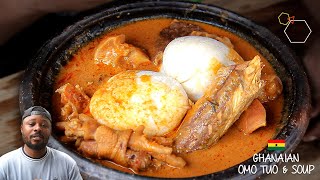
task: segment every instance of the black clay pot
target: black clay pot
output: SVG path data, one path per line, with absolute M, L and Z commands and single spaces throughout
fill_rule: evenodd
M 141 1 L 124 4 L 117 2 L 109 4 L 67 28 L 60 34 L 45 44 L 34 58 L 29 66 L 26 70 L 20 89 L 20 110 L 22 111 L 33 105 L 41 105 L 51 110 L 51 97 L 53 93 L 53 84 L 58 73 L 61 67 L 67 63 L 74 52 L 91 40 L 100 35 L 104 32 L 123 24 L 141 20 L 162 17 L 190 20 L 206 23 L 225 29 L 245 39 L 253 45 L 272 65 L 283 82 L 284 90 L 285 103 L 282 115 L 282 121 L 285 125 L 274 138 L 286 140 L 286 149 L 284 152 L 274 151 L 271 152 L 265 149 L 259 153 L 270 154 L 291 153 L 300 141 L 305 132 L 308 125 L 308 115 L 310 107 L 310 91 L 306 75 L 293 52 L 268 30 L 236 14 L 214 6 L 187 2 L 167 1 Z M 53 131 L 53 135 L 49 142 L 49 146 L 65 152 L 73 157 L 76 161 L 85 179 L 139 179 L 150 178 L 125 173 L 104 167 L 80 156 L 57 141 Z M 250 174 L 240 175 L 238 172 L 238 165 L 222 171 L 211 174 L 192 178 L 193 179 L 210 179 L 214 178 L 223 179 L 228 179 L 233 178 L 240 179 L 252 179 L 262 175 L 262 171 L 260 168 L 256 174 Z M 255 164 L 258 166 L 265 163 L 255 163 L 250 159 L 240 164 L 248 165 Z

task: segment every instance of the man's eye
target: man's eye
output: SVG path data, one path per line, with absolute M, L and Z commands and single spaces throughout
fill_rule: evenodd
M 50 127 L 46 124 L 42 124 L 42 127 L 46 127 L 44 128 Z

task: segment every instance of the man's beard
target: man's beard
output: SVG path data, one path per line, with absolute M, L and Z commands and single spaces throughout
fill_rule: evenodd
M 24 134 L 22 134 L 22 138 L 24 143 L 31 149 L 34 150 L 41 150 L 45 148 L 48 142 L 48 139 L 50 138 L 46 138 L 42 135 L 39 135 L 43 137 L 43 142 L 41 142 L 36 144 L 32 144 L 31 142 L 32 136 L 29 137 L 30 140 L 28 140 Z

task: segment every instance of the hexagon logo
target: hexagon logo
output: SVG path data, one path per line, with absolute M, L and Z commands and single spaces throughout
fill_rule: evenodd
M 305 43 L 308 38 L 310 35 L 312 31 L 307 22 L 305 21 L 307 20 L 290 20 L 290 24 L 289 22 L 284 30 L 284 32 L 291 44 L 292 43 Z M 300 28 L 293 29 L 296 28 L 293 26 L 299 26 Z
M 288 13 L 282 12 L 281 13 L 278 17 L 279 23 L 282 25 L 287 25 L 291 22 L 287 20 L 290 19 L 290 17 Z M 288 21 L 285 22 L 287 23 L 284 23 L 281 21 L 283 18 L 283 17 Z M 288 16 L 286 17 L 283 16 Z

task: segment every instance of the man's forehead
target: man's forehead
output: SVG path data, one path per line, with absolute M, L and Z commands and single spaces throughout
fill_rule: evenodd
M 28 121 L 32 121 L 40 119 L 43 120 L 48 121 L 51 125 L 51 121 L 46 117 L 40 114 L 33 114 L 35 115 L 31 115 L 27 117 L 23 120 L 23 122 Z
M 40 106 L 33 106 L 24 111 L 24 112 L 22 116 L 22 120 L 29 116 L 34 115 L 41 115 L 45 117 L 49 120 L 51 121 L 52 120 L 51 117 L 50 113 L 44 108 Z

